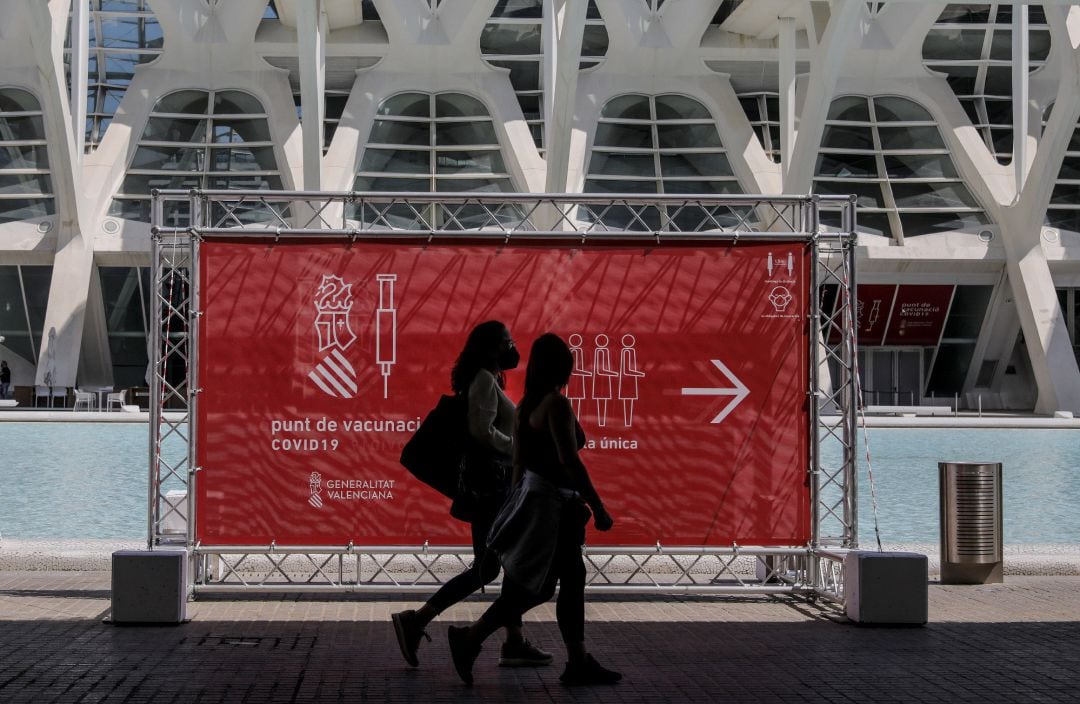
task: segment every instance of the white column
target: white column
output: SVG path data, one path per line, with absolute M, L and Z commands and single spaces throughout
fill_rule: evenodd
M 779 102 L 780 140 L 782 156 L 782 192 L 789 193 L 789 176 L 795 139 L 796 65 L 795 17 L 779 17 Z
M 322 0 L 311 0 L 297 4 L 297 28 L 300 74 L 303 147 L 303 189 L 311 191 L 321 190 L 321 168 L 324 131 L 323 127 L 325 111 L 325 52 L 326 18 Z
M 87 116 L 86 102 L 87 98 L 88 80 L 89 38 L 88 24 L 90 17 L 89 0 L 72 0 L 72 15 L 70 103 L 72 126 L 75 143 L 75 156 L 77 165 L 81 166 L 85 149 L 85 124 Z
M 1028 5 L 1015 4 L 1013 8 L 1012 33 L 1012 89 L 1013 127 L 1013 162 L 1017 199 L 1024 188 L 1028 169 L 1027 158 L 1027 146 L 1029 115 L 1029 52 Z
M 545 119 L 546 179 L 545 190 L 550 193 L 566 192 L 567 185 L 572 131 L 574 127 L 578 77 L 587 5 L 583 0 L 545 0 L 545 54 L 550 47 L 554 48 L 554 56 L 544 58 L 544 79 L 551 81 L 544 86 L 545 95 L 544 110 Z M 549 29 L 553 36 L 548 40 Z M 553 21 L 547 21 L 548 14 Z

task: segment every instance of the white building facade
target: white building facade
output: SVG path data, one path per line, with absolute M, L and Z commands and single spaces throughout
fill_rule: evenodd
M 818 0 L 5 0 L 0 9 L 0 351 L 27 403 L 37 387 L 144 386 L 150 321 L 149 194 L 155 188 L 642 193 L 850 193 L 859 197 L 860 358 L 864 399 L 869 404 L 912 405 L 957 400 L 961 407 L 1080 411 L 1080 7 L 1067 2 L 958 4 L 941 2 Z

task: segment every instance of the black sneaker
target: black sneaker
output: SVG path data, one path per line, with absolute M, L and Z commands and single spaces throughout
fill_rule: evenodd
M 537 647 L 527 640 L 512 643 L 508 641 L 502 645 L 500 658 L 498 664 L 504 667 L 529 667 L 549 665 L 553 659 L 553 655 Z
M 585 661 L 579 664 L 567 663 L 566 668 L 560 678 L 563 684 L 569 686 L 610 685 L 619 682 L 622 677 L 620 673 L 604 668 L 590 655 L 586 656 Z
M 413 609 L 392 614 L 392 619 L 397 640 L 402 654 L 408 664 L 413 667 L 417 667 L 419 663 L 417 653 L 421 637 L 426 637 L 430 643 L 431 638 L 420 624 Z
M 470 687 L 473 683 L 472 668 L 475 661 L 482 649 L 481 645 L 473 645 L 469 637 L 467 627 L 457 627 L 451 626 L 448 630 L 448 636 L 449 646 L 455 668 L 464 683 Z

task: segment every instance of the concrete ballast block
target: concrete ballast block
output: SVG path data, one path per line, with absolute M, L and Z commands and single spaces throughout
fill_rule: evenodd
M 178 624 L 187 621 L 188 557 L 185 549 L 161 549 L 152 551 L 130 550 L 117 551 L 112 554 L 112 622 L 119 624 Z
M 925 625 L 928 618 L 928 567 L 926 555 L 906 552 L 851 551 L 845 557 L 845 603 L 847 617 L 856 623 Z

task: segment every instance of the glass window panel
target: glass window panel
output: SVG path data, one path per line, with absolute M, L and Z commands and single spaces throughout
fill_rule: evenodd
M 149 222 L 150 218 L 151 201 L 147 200 L 137 200 L 118 198 L 114 198 L 107 213 L 111 216 L 129 220 Z
M 764 119 L 759 106 L 759 102 L 757 98 L 742 98 L 738 101 L 749 121 L 754 122 Z
M 0 223 L 4 223 L 30 219 L 41 218 L 54 214 L 54 201 L 50 198 L 45 199 L 0 199 Z
M 126 91 L 119 89 L 108 89 L 103 92 L 101 99 L 101 105 L 91 112 L 103 112 L 111 115 L 115 113 Z
M 641 95 L 624 95 L 612 99 L 603 106 L 600 117 L 616 119 L 651 120 L 651 115 L 648 97 Z
M 1012 67 L 992 66 L 986 69 L 985 95 L 1007 96 L 1011 96 L 1012 86 Z
M 978 111 L 978 107 L 979 101 L 969 99 L 960 101 L 962 107 L 970 120 L 974 124 L 978 124 L 982 122 L 982 120 L 979 116 Z
M 540 90 L 540 62 L 533 60 L 523 61 L 491 61 L 492 66 L 509 69 L 511 85 L 518 91 Z M 478 115 L 487 115 L 487 111 L 480 111 Z
M 37 112 L 41 110 L 39 102 L 34 95 L 24 90 L 12 88 L 5 88 L 0 93 L 0 112 Z
M 500 152 L 492 150 L 481 152 L 450 152 L 444 151 L 436 153 L 436 174 L 477 173 L 490 173 L 497 174 L 506 172 Z
M 118 192 L 123 195 L 150 195 L 152 189 L 187 189 L 200 187 L 201 183 L 199 176 L 185 175 L 173 175 L 163 174 L 159 175 L 129 174 L 125 178 Z
M 1048 209 L 1046 214 L 1045 223 L 1046 225 L 1073 232 L 1080 232 L 1080 210 L 1064 210 Z
M 976 286 L 964 285 L 956 287 L 942 336 L 953 340 L 966 339 L 975 342 L 978 337 L 993 290 L 993 286 Z
M 109 333 L 128 332 L 145 334 L 144 315 L 144 304 L 140 295 L 138 268 L 128 267 L 98 267 L 106 320 L 106 327 Z
M 435 101 L 435 112 L 437 118 L 456 117 L 488 117 L 488 113 L 483 103 L 473 97 L 458 93 L 436 94 Z
M 706 154 L 694 153 L 683 153 L 681 154 L 665 154 L 660 157 L 662 175 L 666 177 L 689 176 L 700 176 L 709 177 L 734 175 L 725 153 L 710 153 Z
M 491 120 L 474 122 L 448 123 L 436 123 L 436 146 L 445 146 L 497 145 L 498 141 Z
M 939 60 L 961 60 L 981 57 L 984 34 L 984 29 L 931 29 L 928 33 L 924 42 L 922 50 L 923 58 L 928 61 Z
M 890 155 L 884 157 L 886 172 L 891 179 L 914 178 L 958 178 L 958 175 L 951 161 L 947 155 Z
M 204 142 L 206 138 L 206 131 L 207 121 L 195 119 L 182 119 L 159 117 L 150 117 L 142 138 L 145 141 L 157 141 L 183 143 Z
M 976 81 L 978 73 L 978 67 L 974 66 L 950 66 L 947 70 L 947 81 L 954 93 L 958 96 L 973 95 L 976 91 Z M 940 70 L 944 71 L 946 69 L 942 68 Z
M 649 124 L 624 124 L 598 123 L 594 142 L 594 146 L 604 146 L 628 148 L 643 148 L 648 149 L 653 147 L 652 128 Z
M 281 179 L 277 176 L 245 174 L 232 176 L 215 176 L 208 179 L 208 188 L 213 189 L 248 190 L 281 190 Z
M 358 176 L 355 181 L 353 188 L 357 191 L 400 192 L 429 192 L 431 188 L 431 179 L 425 179 L 364 176 Z
M 938 23 L 955 23 L 981 24 L 989 22 L 990 4 L 981 3 L 958 3 L 947 5 L 938 18 Z
M 1051 204 L 1069 205 L 1080 205 L 1080 185 L 1075 185 L 1059 183 L 1054 186 L 1050 201 Z
M 992 32 L 990 51 L 989 58 L 992 60 L 998 60 L 1011 61 L 1012 57 L 1012 34 L 1011 29 L 998 29 Z M 979 51 L 973 55 L 979 56 Z
M 824 153 L 819 153 L 815 173 L 820 176 L 851 177 L 874 177 L 878 175 L 876 158 L 872 155 Z
M 972 232 L 987 224 L 987 218 L 981 213 L 925 213 L 901 212 L 900 217 L 905 237 L 952 231 L 961 231 Z
M 915 183 L 893 182 L 892 189 L 897 208 L 977 208 L 978 204 L 961 182 L 947 183 Z
M 213 110 L 215 114 L 260 114 L 264 112 L 263 106 L 258 99 L 247 93 L 239 91 L 220 91 L 215 94 Z
M 738 194 L 743 192 L 736 181 L 732 180 L 726 181 L 709 181 L 703 180 L 681 181 L 663 180 L 664 192 L 672 194 Z
M 108 83 L 115 85 L 128 85 L 137 65 L 141 63 L 139 55 L 131 54 L 110 54 L 104 55 L 105 79 Z
M 718 132 L 713 124 L 685 125 L 670 125 L 658 124 L 657 129 L 660 148 L 722 148 Z
M 587 179 L 585 183 L 585 193 L 642 194 L 652 194 L 657 192 L 657 184 L 655 180 L 607 180 Z
M 994 152 L 1000 155 L 1005 155 L 1007 161 L 1011 159 L 1011 154 L 1013 146 L 1013 131 L 1011 127 L 1006 129 L 996 128 L 990 130 L 990 135 L 992 147 Z
M 365 172 L 378 172 L 412 174 L 431 174 L 430 157 L 431 152 L 427 150 L 392 150 L 372 148 L 366 148 L 359 170 Z
M 833 100 L 829 109 L 827 119 L 837 121 L 870 122 L 869 110 L 866 98 L 859 96 L 845 96 Z
M 245 119 L 229 118 L 215 118 L 213 124 L 213 143 L 271 142 L 271 137 L 266 118 Z
M 1066 156 L 1063 160 L 1058 176 L 1059 179 L 1070 180 L 1080 180 L 1080 157 L 1074 156 Z
M 26 307 L 30 322 L 30 328 L 35 340 L 36 348 L 40 350 L 40 343 L 44 325 L 53 268 L 52 266 L 21 266 L 21 271 L 26 300 Z
M 1012 111 L 1013 105 L 1011 99 L 1007 100 L 1002 100 L 986 99 L 984 103 L 989 124 L 1012 126 Z
M 0 172 L 0 195 L 48 195 L 52 193 L 51 178 L 46 174 L 14 174 L 10 175 Z
M 211 149 L 210 154 L 210 170 L 215 171 L 277 171 L 277 166 L 273 147 L 257 147 L 255 148 L 229 149 Z
M 42 116 L 0 116 L 0 141 L 45 140 L 45 135 Z
M 594 151 L 591 157 L 589 168 L 589 174 L 656 178 L 655 161 L 652 154 L 614 154 Z
M 1045 30 L 1031 30 L 1029 33 L 1029 60 L 1039 62 L 1045 61 L 1048 58 L 1052 44 L 1050 32 Z M 1029 12 L 1033 12 L 1035 8 L 1029 8 Z M 1030 16 L 1029 22 L 1034 23 Z
M 512 190 L 508 179 L 436 179 L 436 192 L 468 192 L 472 193 L 501 192 L 508 192 Z
M 526 119 L 540 119 L 542 115 L 541 96 L 537 95 L 518 95 L 518 101 L 522 110 L 523 114 Z
M 662 95 L 656 97 L 656 120 L 679 119 L 706 119 L 711 120 L 712 116 L 704 105 L 697 101 L 687 97 L 676 95 Z
M 377 110 L 377 114 L 383 116 L 426 117 L 430 117 L 430 95 L 419 93 L 402 93 L 384 100 Z
M 897 97 L 880 97 L 874 98 L 875 114 L 877 122 L 933 122 L 934 120 L 930 112 L 913 101 Z
M 945 146 L 936 127 L 890 127 L 880 126 L 879 133 L 882 149 L 887 150 L 944 149 Z
M 581 56 L 586 57 L 600 57 L 605 56 L 609 45 L 608 33 L 603 25 L 586 25 L 583 32 L 583 41 L 582 45 Z
M 29 327 L 28 329 L 21 284 L 19 276 L 19 266 L 0 266 L 0 333 L 6 337 L 4 345 L 27 362 L 35 362 Z M 0 210 L 0 222 L 3 222 L 2 217 L 4 211 Z
M 49 165 L 46 145 L 0 145 L 0 169 L 47 169 Z
M 505 18 L 523 18 L 538 19 L 542 18 L 542 0 L 499 0 L 495 8 L 492 13 L 492 17 Z
M 830 181 L 814 180 L 814 193 L 826 195 L 857 195 L 857 206 L 861 208 L 885 208 L 881 186 L 876 183 L 870 183 L 850 181 Z M 860 212 L 859 217 L 863 216 Z
M 867 126 L 841 125 L 825 125 L 821 148 L 851 149 L 856 150 L 872 150 L 874 146 L 871 128 Z
M 537 23 L 524 23 L 520 24 L 502 23 L 489 23 L 483 28 L 480 43 L 481 51 L 486 54 L 505 55 L 537 55 L 541 53 L 541 25 Z
M 1076 152 L 1080 152 L 1080 130 L 1075 130 L 1073 133 L 1067 148 L 1068 151 Z
M 430 145 L 430 127 L 428 122 L 396 122 L 385 120 L 374 120 L 368 143 L 375 144 L 423 145 Z
M 199 148 L 139 146 L 135 153 L 129 168 L 134 169 L 185 171 L 202 171 L 205 167 L 205 148 Z

